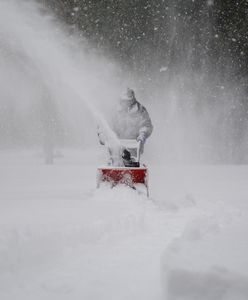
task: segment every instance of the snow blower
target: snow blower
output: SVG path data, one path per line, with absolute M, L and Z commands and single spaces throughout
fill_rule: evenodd
M 149 198 L 148 179 L 148 170 L 146 166 L 140 164 L 140 143 L 135 140 L 120 140 L 121 145 L 117 152 L 112 149 L 108 147 L 110 158 L 109 164 L 106 166 L 98 167 L 97 174 L 97 188 L 99 188 L 102 182 L 109 182 L 111 185 L 111 187 L 121 184 L 125 185 L 138 191 L 138 192 L 145 193 Z

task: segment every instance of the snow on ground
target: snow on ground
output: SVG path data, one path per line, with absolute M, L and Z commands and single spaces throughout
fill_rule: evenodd
M 191 300 L 195 299 L 208 300 L 244 300 L 248 299 L 248 260 L 247 256 L 248 246 L 248 205 L 247 201 L 248 191 L 247 186 L 248 166 L 220 166 L 218 167 L 205 167 L 197 168 L 200 176 L 196 182 L 195 195 L 197 194 L 198 206 L 204 214 L 192 219 L 185 227 L 180 238 L 174 240 L 166 249 L 162 256 L 161 271 L 161 280 L 164 291 L 164 298 L 168 300 Z M 205 180 L 203 180 L 202 174 L 205 174 Z
M 149 199 L 125 187 L 110 189 L 107 185 L 96 191 L 95 186 L 97 159 L 96 151 L 72 151 L 63 151 L 63 156 L 57 158 L 53 166 L 44 165 L 41 157 L 38 152 L 17 152 L 1 151 L 0 156 L 0 300 L 31 299 L 93 299 L 126 299 L 156 300 L 165 299 L 247 299 L 247 262 L 246 255 L 248 246 L 245 240 L 247 228 L 247 195 L 246 181 L 248 174 L 248 166 L 195 166 L 181 167 L 150 165 L 150 182 L 151 198 Z M 211 292 L 205 293 L 209 286 Z
M 248 260 L 247 256 L 248 244 L 247 238 L 248 234 L 247 219 L 247 214 L 243 217 L 241 212 L 237 217 L 237 221 L 222 228 L 218 220 L 204 219 L 194 222 L 188 226 L 183 236 L 178 240 L 174 241 L 166 251 L 162 265 L 163 282 L 167 299 L 179 300 L 182 299 L 186 300 L 191 299 L 213 300 L 217 299 L 234 300 L 244 300 L 248 299 Z

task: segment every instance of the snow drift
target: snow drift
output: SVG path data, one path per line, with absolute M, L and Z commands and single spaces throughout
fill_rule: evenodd
M 206 217 L 188 224 L 181 238 L 173 242 L 168 248 L 163 258 L 162 269 L 162 283 L 165 289 L 166 299 L 171 300 L 192 300 L 196 299 L 209 300 L 215 300 L 219 299 L 228 300 L 244 300 L 248 298 L 248 261 L 247 257 L 248 245 L 246 238 L 247 234 L 247 214 L 240 213 L 224 227 L 221 223 L 221 216 L 216 220 Z

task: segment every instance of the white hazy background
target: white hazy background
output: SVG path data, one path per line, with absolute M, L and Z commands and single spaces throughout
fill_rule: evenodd
M 136 90 L 137 99 L 145 105 L 150 113 L 154 126 L 154 132 L 147 145 L 146 156 L 155 162 L 178 163 L 231 163 L 236 154 L 238 160 L 247 160 L 247 136 L 242 136 L 242 144 L 233 147 L 237 135 L 241 135 L 238 128 L 242 113 L 237 107 L 237 100 L 233 94 L 234 87 L 220 87 L 220 97 L 213 103 L 204 102 L 204 77 L 196 74 L 194 81 L 190 82 L 192 76 L 187 71 L 166 82 L 163 89 L 157 87 L 155 78 L 148 84 L 142 86 L 142 79 L 130 73 L 122 71 L 127 68 L 96 53 L 87 41 L 75 33 L 73 34 L 45 9 L 32 1 L 1 0 L 0 5 L 0 147 L 6 149 L 18 147 L 42 146 L 44 138 L 47 116 L 53 121 L 48 125 L 53 127 L 53 140 L 55 147 L 85 147 L 97 145 L 96 130 L 99 114 L 104 116 L 115 104 L 123 89 L 129 86 Z M 196 107 L 198 99 L 201 99 L 199 108 Z M 160 72 L 167 72 L 162 67 Z M 232 109 L 236 104 L 235 113 Z

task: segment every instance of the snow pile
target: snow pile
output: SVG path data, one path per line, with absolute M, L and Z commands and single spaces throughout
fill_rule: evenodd
M 2 151 L 0 157 L 0 299 L 9 300 L 21 299 L 30 300 L 94 299 L 143 300 L 193 300 L 241 300 L 248 299 L 247 289 L 248 267 L 247 258 L 248 242 L 246 242 L 248 213 L 247 198 L 247 180 L 248 168 L 244 166 L 220 166 L 176 167 L 149 165 L 150 175 L 149 180 L 151 195 L 149 199 L 133 190 L 123 186 L 111 189 L 103 184 L 100 189 L 95 189 L 96 181 L 97 155 L 95 149 L 86 151 L 64 150 L 53 166 L 43 165 L 42 158 L 35 153 Z M 162 256 L 162 285 L 161 282 L 161 258 Z M 166 296 L 162 294 L 165 287 Z
M 12 155 L 2 155 L 1 160 L 0 230 L 0 299 L 70 299 L 89 299 L 94 294 L 95 299 L 100 299 L 100 294 L 109 295 L 111 289 L 107 287 L 112 274 L 112 268 L 120 277 L 119 267 L 115 270 L 116 264 L 122 266 L 122 260 L 128 252 L 127 261 L 130 257 L 129 243 L 120 250 L 116 250 L 119 241 L 133 239 L 145 232 L 145 216 L 147 200 L 133 190 L 123 187 L 111 189 L 107 186 L 102 186 L 100 190 L 94 190 L 96 171 L 90 155 L 78 155 L 75 151 L 70 154 L 64 152 L 65 157 L 57 161 L 57 165 L 49 167 L 38 162 L 36 157 L 24 153 L 13 159 Z M 123 282 L 118 278 L 117 283 Z
M 5 204 L 5 217 L 1 212 L 0 231 L 0 276 L 11 270 L 16 271 L 19 269 L 25 268 L 30 264 L 36 263 L 52 255 L 60 255 L 68 248 L 83 245 L 93 245 L 99 243 L 106 243 L 125 236 L 135 235 L 144 231 L 144 225 L 145 203 L 142 198 L 142 196 L 138 197 L 135 191 L 122 187 L 112 190 L 107 186 L 95 191 L 89 191 L 83 195 L 82 193 L 82 199 L 63 199 L 61 194 L 60 201 L 54 197 L 47 199 L 42 199 L 41 192 L 37 192 L 37 199 L 35 204 L 31 201 L 21 200 L 21 205 L 15 202 L 15 207 L 10 208 Z
M 163 256 L 162 269 L 162 283 L 165 289 L 166 299 L 171 300 L 194 300 L 198 299 L 205 300 L 244 300 L 248 299 L 248 260 L 247 256 L 248 250 L 248 244 L 247 237 L 248 233 L 247 214 L 239 214 L 233 224 L 234 218 L 228 226 L 224 226 L 220 219 L 208 218 L 206 217 L 193 222 L 187 226 L 184 233 L 181 238 L 173 242 L 168 248 Z
M 161 289 L 159 277 L 160 259 L 162 252 L 169 242 L 180 235 L 186 223 L 191 217 L 192 210 L 187 207 L 187 213 L 183 210 L 170 209 L 156 205 L 149 199 L 133 190 L 123 186 L 111 189 L 103 184 L 99 190 L 95 190 L 96 180 L 96 154 L 93 150 L 82 152 L 63 150 L 63 155 L 55 160 L 56 164 L 52 166 L 43 165 L 42 158 L 35 153 L 2 151 L 0 158 L 0 176 L 1 182 L 0 205 L 0 299 L 8 300 L 23 299 L 29 300 L 58 299 L 104 299 L 140 299 L 144 300 L 161 299 Z M 151 179 L 151 192 L 155 190 Z M 163 192 L 160 198 L 165 198 Z M 159 177 L 163 181 L 162 173 Z

